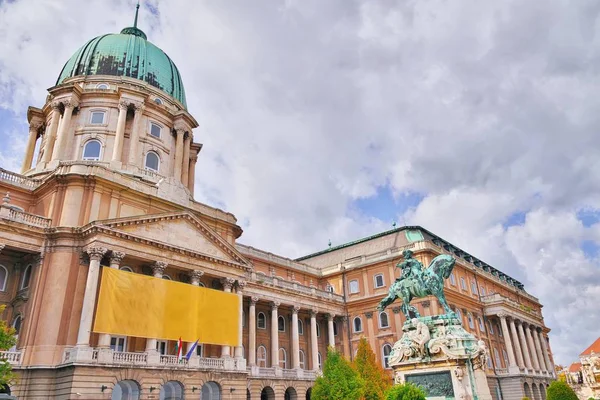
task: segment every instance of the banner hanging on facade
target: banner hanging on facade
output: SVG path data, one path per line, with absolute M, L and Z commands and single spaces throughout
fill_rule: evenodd
M 94 325 L 94 332 L 116 335 L 151 338 L 166 340 L 177 340 L 181 337 L 182 341 L 234 346 L 240 346 L 238 335 L 240 302 L 238 295 L 186 284 L 103 267 L 102 278 Z

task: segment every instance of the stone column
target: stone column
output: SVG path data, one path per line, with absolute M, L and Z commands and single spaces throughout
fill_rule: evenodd
M 528 344 L 534 369 L 539 371 L 540 367 L 537 356 L 535 353 L 535 347 L 529 326 L 526 325 L 524 328 L 525 328 L 525 332 L 527 339 Z
M 549 351 L 546 340 L 543 334 L 543 330 L 540 329 L 540 331 L 538 331 L 539 339 L 541 343 L 544 358 L 547 370 L 553 377 L 554 374 L 554 366 L 551 361 L 550 358 Z
M 532 370 L 533 369 L 531 361 L 529 348 L 525 336 L 522 321 L 517 321 L 517 327 L 521 344 L 523 348 L 523 353 L 524 357 L 525 365 L 528 370 Z
M 250 366 L 256 366 L 256 305 L 258 301 L 258 297 L 251 297 L 250 301 L 249 312 L 249 322 L 248 320 L 249 328 L 249 356 L 248 358 Z
M 348 336 L 347 324 L 348 322 L 348 317 L 344 315 L 344 316 L 341 317 L 341 330 L 339 326 L 338 328 L 338 334 L 341 331 L 341 334 L 343 346 L 343 352 L 346 358 L 350 359 L 351 355 L 350 343 L 350 339 Z
M 126 254 L 122 252 L 112 251 L 109 258 L 110 262 L 109 266 L 113 269 L 119 269 L 121 262 Z M 110 347 L 110 342 L 111 334 L 99 334 L 98 348 L 106 348 Z
M 310 313 L 311 319 L 310 318 L 311 324 L 311 346 L 312 368 L 314 371 L 318 370 L 318 343 L 316 322 L 317 310 L 312 309 Z
M 50 124 L 46 132 L 46 136 L 43 154 L 42 157 L 41 162 L 48 163 L 51 159 L 55 143 L 60 117 L 60 102 L 53 102 L 51 106 L 52 108 L 52 115 Z
M 509 369 L 513 370 L 517 368 L 514 352 L 510 337 L 510 333 L 507 324 L 506 320 L 507 314 L 503 313 L 499 313 L 498 316 L 500 318 L 502 331 L 509 360 Z
M 197 155 L 190 158 L 189 173 L 188 181 L 187 186 L 192 196 L 194 195 L 195 177 L 195 171 L 197 159 Z
M 119 112 L 117 123 L 114 143 L 112 156 L 111 161 L 114 162 L 121 162 L 123 145 L 124 140 L 125 126 L 127 113 L 129 102 L 121 99 L 118 106 Z
M 77 101 L 72 100 L 68 100 L 63 102 L 64 110 L 62 122 L 59 130 L 57 136 L 52 156 L 52 160 L 59 160 L 65 157 L 64 153 L 64 149 L 66 145 L 68 137 L 68 131 L 71 123 L 71 119 L 73 111 L 78 105 Z
M 162 279 L 165 270 L 168 264 L 166 262 L 156 261 L 151 267 L 153 272 L 153 276 L 156 278 Z M 157 353 L 157 339 L 153 338 L 146 338 L 146 352 L 153 353 Z
M 244 358 L 242 342 L 243 340 L 243 290 L 246 285 L 246 281 L 238 281 L 237 286 L 237 292 L 239 299 L 240 305 L 239 303 L 238 326 L 238 337 L 239 345 L 235 347 L 234 354 L 236 358 L 240 359 Z
M 184 137 L 183 151 L 182 164 L 182 176 L 181 180 L 183 184 L 187 187 L 189 183 L 189 174 L 190 154 L 190 150 L 191 134 L 187 132 Z
M 278 316 L 278 308 L 280 304 L 279 302 L 272 302 L 271 305 L 271 367 L 279 367 L 279 355 L 278 351 L 279 349 L 279 345 Z
M 183 148 L 183 139 L 185 132 L 182 128 L 176 128 L 175 131 L 176 139 L 175 158 L 174 162 L 173 175 L 177 180 L 181 181 L 182 177 L 182 170 Z
M 366 327 L 368 339 L 369 344 L 372 349 L 376 349 L 375 342 L 375 334 L 373 322 L 373 312 L 365 312 L 366 322 Z
M 298 321 L 298 313 L 301 308 L 297 306 L 293 306 L 292 311 L 292 327 L 291 325 L 292 333 L 292 369 L 300 369 L 299 350 L 299 344 Z
M 334 325 L 334 320 L 335 316 L 332 314 L 327 314 L 328 328 L 328 346 L 331 347 L 335 348 L 335 344 Z
M 548 370 L 545 364 L 545 362 L 542 351 L 538 333 L 537 328 L 533 326 L 531 326 L 532 332 L 532 336 L 533 338 L 536 351 L 536 356 L 538 360 L 538 364 L 540 365 L 540 370 L 542 371 L 546 371 Z
M 40 129 L 43 124 L 42 121 L 34 120 L 30 122 L 28 139 L 26 147 L 26 152 L 25 156 L 21 170 L 21 174 L 23 174 L 31 168 L 34 155 L 35 147 L 37 141 L 39 128 Z
M 512 338 L 516 352 L 517 358 L 517 360 L 519 368 L 525 368 L 522 351 L 519 341 L 516 328 L 515 325 L 514 318 L 510 318 L 510 327 Z
M 223 285 L 224 289 L 224 292 L 229 293 L 231 293 L 234 282 L 235 284 L 235 279 L 231 278 L 223 278 L 221 281 Z M 221 357 L 226 358 L 230 357 L 231 355 L 230 346 L 223 345 L 222 347 L 221 345 Z
M 194 286 L 198 287 L 200 282 L 200 278 L 203 276 L 204 272 L 200 270 L 194 270 L 189 273 L 190 279 L 190 284 Z M 191 349 L 191 348 L 194 344 L 194 342 L 188 342 L 187 344 L 187 348 L 186 355 Z M 196 353 L 192 353 L 192 357 L 196 357 Z
M 143 168 L 143 166 L 140 162 L 139 145 L 141 126 L 142 117 L 145 106 L 143 103 L 134 103 L 134 116 L 133 125 L 130 137 L 129 153 L 128 158 L 128 164 L 136 166 Z
M 93 319 L 100 268 L 100 262 L 107 250 L 106 248 L 98 247 L 89 247 L 86 251 L 89 256 L 90 260 L 83 302 L 77 339 L 77 347 L 89 347 L 91 330 Z

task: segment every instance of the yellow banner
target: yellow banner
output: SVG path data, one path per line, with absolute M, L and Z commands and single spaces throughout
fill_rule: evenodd
M 194 342 L 198 339 L 200 343 L 239 346 L 238 331 L 239 297 L 235 294 L 195 286 L 104 267 L 94 325 L 94 332 L 117 335 L 152 338 L 167 340 L 177 340 L 181 337 L 182 341 Z

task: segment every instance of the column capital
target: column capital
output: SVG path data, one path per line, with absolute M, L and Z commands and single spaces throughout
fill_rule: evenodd
M 143 112 L 145 108 L 145 104 L 143 102 L 133 101 L 131 103 L 134 109 L 134 112 Z
M 65 108 L 66 109 L 73 109 L 77 107 L 78 107 L 79 103 L 75 100 L 73 99 L 69 99 L 62 102 Z
M 162 276 L 168 264 L 168 263 L 161 261 L 155 261 L 151 266 L 152 270 L 154 275 L 160 274 Z
M 341 318 L 342 322 L 346 323 L 348 320 L 348 316 L 346 315 L 345 315 L 341 316 Z
M 311 318 L 316 318 L 317 314 L 318 314 L 318 310 L 316 309 L 312 309 L 311 308 L 310 313 Z
M 124 252 L 115 251 L 111 251 L 110 258 L 109 256 L 110 262 L 111 263 L 120 264 L 126 255 Z
M 178 127 L 174 127 L 173 129 L 173 133 L 174 131 L 175 135 L 185 135 L 186 129 L 180 126 Z
M 250 299 L 250 304 L 253 306 L 255 306 L 259 300 L 259 297 L 255 296 L 252 296 Z
M 29 131 L 37 132 L 44 124 L 44 121 L 40 120 L 32 120 L 29 125 Z
M 373 316 L 373 312 L 369 311 L 370 312 L 365 312 L 365 315 L 367 319 L 371 319 Z
M 505 320 L 508 316 L 509 315 L 505 312 L 501 312 L 497 313 L 497 315 L 500 319 Z
M 127 110 L 131 102 L 132 101 L 122 99 L 119 101 L 118 108 L 120 110 Z
M 281 304 L 280 302 L 274 301 L 272 302 L 271 303 L 271 307 L 272 311 L 274 311 L 278 309 L 278 308 Z
M 335 314 L 329 313 L 328 314 L 327 312 L 326 317 L 328 321 L 333 321 L 335 317 Z
M 198 284 L 200 279 L 204 274 L 204 271 L 198 270 L 194 270 L 189 272 L 189 276 L 191 280 L 192 284 L 195 280 Z
M 51 107 L 53 111 L 60 111 L 61 102 L 59 101 L 54 101 L 51 103 Z
M 292 314 L 293 314 L 297 315 L 301 308 L 299 306 L 295 305 L 294 305 L 292 309 Z
M 224 289 L 231 290 L 235 282 L 235 279 L 233 278 L 223 278 L 222 277 L 221 282 L 224 287 Z
M 108 251 L 107 248 L 101 247 L 91 247 L 87 249 L 86 250 L 86 254 L 87 253 L 91 261 L 100 261 L 106 252 Z
M 244 288 L 246 287 L 247 283 L 245 280 L 238 280 L 237 283 L 237 288 L 239 292 L 243 292 Z

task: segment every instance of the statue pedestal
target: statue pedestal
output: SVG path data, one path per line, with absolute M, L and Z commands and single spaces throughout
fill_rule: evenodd
M 421 317 L 405 323 L 403 329 L 404 333 L 402 337 L 394 346 L 389 358 L 389 366 L 394 369 L 394 379 L 396 383 L 403 383 L 410 382 L 422 388 L 426 393 L 428 399 L 492 400 L 484 369 L 487 362 L 488 353 L 483 342 L 479 341 L 464 329 L 457 317 L 453 314 L 428 317 Z

